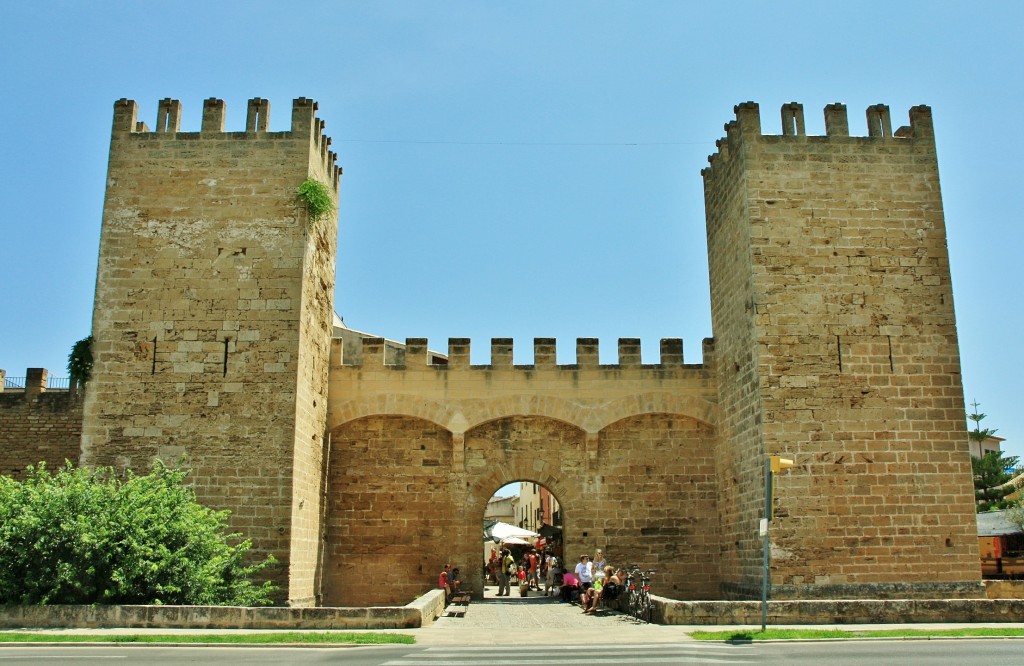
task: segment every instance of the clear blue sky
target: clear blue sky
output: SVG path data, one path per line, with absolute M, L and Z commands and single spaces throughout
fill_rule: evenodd
M 1016 402 L 1024 355 L 1015 333 L 1022 328 L 1022 227 L 1018 202 L 1022 172 L 1022 3 L 1016 2 L 443 2 L 0 2 L 0 118 L 3 284 L 0 290 L 0 367 L 19 377 L 26 367 L 45 367 L 62 377 L 71 343 L 89 333 L 112 105 L 121 96 L 139 101 L 141 118 L 153 125 L 160 97 L 183 101 L 183 131 L 198 131 L 203 98 L 226 99 L 229 130 L 243 130 L 246 99 L 259 96 L 271 100 L 271 130 L 287 130 L 292 98 L 315 97 L 343 167 L 336 308 L 350 326 L 392 338 L 429 337 L 432 347 L 445 351 L 448 337 L 472 337 L 476 362 L 487 359 L 490 337 L 515 337 L 517 362 L 530 362 L 533 337 L 558 337 L 562 362 L 571 362 L 576 337 L 600 337 L 604 359 L 614 360 L 617 337 L 641 337 L 646 360 L 654 360 L 661 337 L 684 337 L 688 361 L 700 360 L 700 339 L 711 336 L 701 170 L 738 101 L 758 101 L 766 133 L 780 133 L 779 106 L 789 100 L 804 103 L 809 134 L 823 134 L 822 106 L 836 101 L 848 104 L 852 134 L 865 135 L 864 109 L 872 103 L 890 104 L 894 127 L 905 124 L 910 106 L 929 103 L 934 110 L 967 402 L 976 398 L 1013 453 L 1024 453 L 1024 412 Z

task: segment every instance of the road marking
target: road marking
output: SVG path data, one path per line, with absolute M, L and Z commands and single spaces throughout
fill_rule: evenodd
M 749 664 L 754 662 L 748 659 L 741 660 L 723 659 L 709 659 L 705 657 L 687 657 L 679 655 L 673 655 L 666 657 L 648 657 L 634 653 L 630 658 L 630 662 L 638 664 L 682 664 L 686 663 L 701 664 Z M 495 659 L 479 659 L 462 659 L 447 661 L 406 659 L 384 662 L 383 666 L 495 666 Z M 586 657 L 579 659 L 528 659 L 516 658 L 509 663 L 534 666 L 544 664 L 624 664 L 623 657 L 616 657 L 612 659 L 603 659 L 595 657 Z
M 533 646 L 528 650 L 515 646 L 450 648 L 434 647 L 408 657 L 385 662 L 384 666 L 453 666 L 492 665 L 496 662 L 514 663 L 518 666 L 535 666 L 575 664 L 619 664 L 630 662 L 655 664 L 662 663 L 746 664 L 756 658 L 757 652 L 751 651 L 745 646 L 734 649 L 726 649 L 719 645 L 662 645 L 638 645 Z

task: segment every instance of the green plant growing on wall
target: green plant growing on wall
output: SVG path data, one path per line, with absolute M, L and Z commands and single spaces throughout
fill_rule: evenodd
M 333 211 L 334 205 L 329 190 L 325 185 L 314 179 L 306 179 L 297 190 L 297 198 L 306 208 L 310 224 L 314 224 Z
M 93 366 L 92 346 L 93 336 L 90 335 L 74 343 L 68 358 L 67 368 L 70 376 L 70 383 L 79 387 L 84 386 L 90 379 Z

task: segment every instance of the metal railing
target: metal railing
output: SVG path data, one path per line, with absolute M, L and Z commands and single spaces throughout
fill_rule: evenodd
M 48 377 L 47 388 L 49 390 L 68 390 L 70 387 L 70 377 Z
M 46 390 L 69 390 L 70 386 L 70 377 L 48 377 Z M 6 376 L 4 379 L 4 390 L 22 390 L 26 389 L 27 377 L 17 377 Z
M 6 376 L 4 382 L 4 389 L 24 389 L 26 384 L 26 377 L 14 377 Z

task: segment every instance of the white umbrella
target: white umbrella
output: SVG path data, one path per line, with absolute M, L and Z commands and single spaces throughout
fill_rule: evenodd
M 517 537 L 510 537 L 502 540 L 501 543 L 504 544 L 527 545 L 531 545 L 530 542 Z
M 522 539 L 535 538 L 541 536 L 536 532 L 520 528 L 510 524 L 499 521 L 494 524 L 490 530 L 490 535 L 491 539 L 497 542 L 506 541 L 510 538 L 518 538 Z

